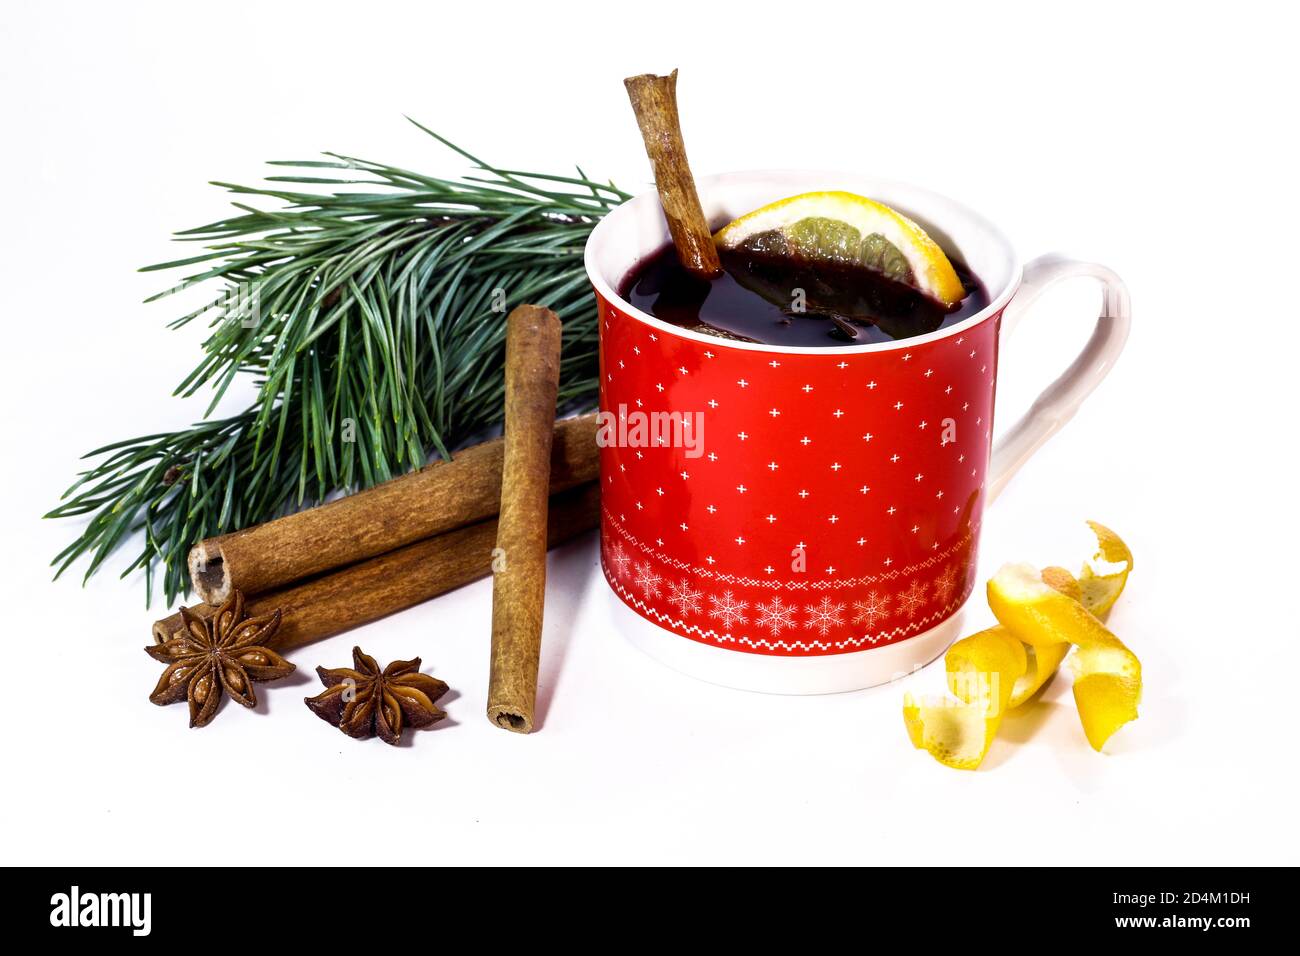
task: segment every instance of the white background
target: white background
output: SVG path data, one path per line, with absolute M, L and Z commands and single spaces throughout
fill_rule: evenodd
M 1263 6 L 1030 5 L 656 2 L 511 7 L 441 4 L 8 4 L 0 47 L 4 203 L 0 233 L 3 428 L 4 776 L 0 833 L 7 863 L 336 863 L 344 846 L 350 862 L 1296 863 L 1296 468 L 1297 243 L 1295 23 Z M 1075 565 L 1092 553 L 1084 518 L 1112 525 L 1133 545 L 1138 565 L 1111 624 L 1144 661 L 1143 713 L 1098 756 L 1085 745 L 1065 676 L 1027 713 L 1011 720 L 979 773 L 949 771 L 907 743 L 897 685 L 830 697 L 778 698 L 720 689 L 668 671 L 630 648 L 600 615 L 593 540 L 553 553 L 543 668 L 543 728 L 529 738 L 497 731 L 484 720 L 490 592 L 486 582 L 294 654 L 296 678 L 258 688 L 261 714 L 229 706 L 208 729 L 187 730 L 184 705 L 157 709 L 145 699 L 160 670 L 140 649 L 150 637 L 142 577 L 49 580 L 48 561 L 79 529 L 74 522 L 41 522 L 90 447 L 195 420 L 204 404 L 167 397 L 195 361 L 202 330 L 165 331 L 175 306 L 139 304 L 161 284 L 135 267 L 178 255 L 168 233 L 220 217 L 226 200 L 207 180 L 256 181 L 265 161 L 336 150 L 445 175 L 465 166 L 401 119 L 408 113 L 496 163 L 561 172 L 574 164 L 640 192 L 650 176 L 620 79 L 674 67 L 695 172 L 782 166 L 854 169 L 915 182 L 962 199 L 1000 223 L 1026 257 L 1055 249 L 1110 264 L 1130 283 L 1136 321 L 1126 355 L 1072 424 L 1021 472 L 985 520 L 982 575 L 1008 559 Z M 345 739 L 301 706 L 316 664 L 342 665 L 356 641 L 383 660 L 417 654 L 454 688 L 448 721 L 397 749 Z M 1085 339 L 1096 302 L 1088 288 L 1055 293 L 1004 351 L 998 422 L 1005 428 Z M 904 686 L 938 691 L 942 668 L 932 665 Z M 979 599 L 968 610 L 969 630 L 990 620 Z

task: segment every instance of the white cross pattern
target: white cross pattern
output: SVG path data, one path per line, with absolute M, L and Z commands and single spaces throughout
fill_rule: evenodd
M 657 424 L 622 450 L 604 451 L 605 573 L 632 607 L 669 630 L 730 651 L 806 657 L 887 645 L 939 624 L 973 574 L 967 546 L 980 520 L 976 502 L 988 450 L 995 329 L 982 325 L 966 336 L 912 342 L 918 348 L 862 353 L 852 361 L 810 351 L 778 357 L 669 335 L 652 336 L 649 330 L 614 313 L 611 328 L 602 330 L 601 359 L 610 381 L 601 384 L 601 409 L 615 411 L 621 431 L 650 409 L 705 419 L 714 448 L 679 440 Z M 736 401 L 725 385 L 730 380 L 740 389 L 756 388 L 753 401 Z M 866 510 L 844 499 L 855 492 L 874 499 Z M 976 431 L 949 427 L 960 414 Z M 831 367 L 855 374 L 828 381 Z M 806 536 L 791 556 L 789 537 Z M 815 554 L 815 565 L 786 561 Z

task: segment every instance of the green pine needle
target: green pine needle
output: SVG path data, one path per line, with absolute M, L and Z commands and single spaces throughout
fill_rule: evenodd
M 176 387 L 177 396 L 210 390 L 209 416 L 239 373 L 253 373 L 260 383 L 257 401 L 240 415 L 103 446 L 84 457 L 96 460 L 45 517 L 91 516 L 82 534 L 54 559 L 56 577 L 84 556 L 87 578 L 134 533 L 143 531 L 143 549 L 122 575 L 144 569 L 148 601 L 159 560 L 167 604 L 188 589 L 186 555 L 195 542 L 319 502 L 332 493 L 367 487 L 417 467 L 500 421 L 503 412 L 504 320 L 507 310 L 527 301 L 546 304 L 564 321 L 560 401 L 566 407 L 590 406 L 596 394 L 597 315 L 581 261 L 586 240 L 598 219 L 628 197 L 611 183 L 494 168 L 416 123 L 419 128 L 473 163 L 483 175 L 448 180 L 328 152 L 326 161 L 275 161 L 272 165 L 311 172 L 271 176 L 265 189 L 215 183 L 240 198 L 231 217 L 176 234 L 181 241 L 201 243 L 205 252 L 143 269 L 199 268 L 149 302 L 204 282 L 220 291 L 204 307 L 175 319 L 171 328 L 206 319 L 211 330 L 199 365 Z M 242 201 L 247 197 L 275 201 L 280 207 L 265 211 Z M 306 193 L 283 184 L 340 189 Z

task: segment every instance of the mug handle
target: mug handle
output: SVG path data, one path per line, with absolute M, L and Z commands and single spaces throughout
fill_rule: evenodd
M 1000 330 L 1001 341 L 1005 342 L 1027 312 L 1046 289 L 1057 282 L 1076 277 L 1091 277 L 1102 286 L 1103 296 L 1100 314 L 1090 340 L 1071 365 L 1040 394 L 1028 411 L 994 444 L 990 464 L 989 502 L 995 501 L 1010 479 L 1039 448 L 1068 422 L 1082 403 L 1108 373 L 1124 346 L 1131 324 L 1130 303 L 1127 288 L 1113 271 L 1099 264 L 1078 261 L 1054 255 L 1046 255 L 1033 260 L 1024 267 L 1021 286 L 1003 312 Z

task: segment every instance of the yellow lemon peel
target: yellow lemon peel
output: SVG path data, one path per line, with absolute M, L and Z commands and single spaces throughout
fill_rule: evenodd
M 907 694 L 904 701 L 904 720 L 914 746 L 928 751 L 940 762 L 957 769 L 976 769 L 986 755 L 1009 704 L 1012 692 L 1026 670 L 1028 657 L 1024 645 L 1001 628 L 993 628 L 957 641 L 949 650 L 945 660 L 949 688 L 956 698 L 928 697 L 918 700 Z
M 1088 563 L 1084 565 L 1079 580 L 1081 595 L 1078 599 L 1087 609 L 1104 622 L 1114 604 L 1124 589 L 1129 574 L 1133 566 L 1133 557 L 1131 551 L 1121 538 L 1110 529 L 1096 522 L 1088 521 L 1089 526 L 1097 537 L 1099 549 L 1093 560 L 1103 560 L 1111 564 L 1123 565 L 1122 570 L 1106 575 L 1097 575 Z
M 1029 665 L 1025 673 L 1014 685 L 1007 709 L 1013 709 L 1020 706 L 1026 702 L 1051 680 L 1068 653 L 1070 645 L 1062 645 L 1038 648 L 1025 645 Z
M 1141 688 L 1141 666 L 1137 658 L 1085 605 L 1045 583 L 1040 573 L 1030 565 L 1006 565 L 988 582 L 988 604 L 1001 624 L 1019 639 L 1037 649 L 1073 645 L 1077 650 L 1071 664 L 1075 677 L 1074 694 L 1082 725 L 1090 744 L 1098 751 L 1118 728 L 1136 718 Z M 1114 600 L 1109 594 L 1102 600 Z
M 914 747 L 928 751 L 939 762 L 954 769 L 973 770 L 978 768 L 990 746 L 1000 720 L 988 718 L 977 705 L 964 704 L 945 697 L 926 697 L 918 701 L 908 694 L 904 698 L 904 720 Z
M 1000 623 L 954 643 L 945 657 L 948 686 L 955 698 L 904 698 L 904 721 L 914 747 L 928 751 L 941 763 L 957 769 L 977 769 L 987 754 L 1005 712 L 1027 702 L 1053 677 L 1073 646 L 1078 649 L 1071 660 L 1076 704 L 1087 739 L 1097 751 L 1119 727 L 1136 717 L 1142 683 L 1139 660 L 1102 623 L 1124 588 L 1133 565 L 1132 554 L 1120 537 L 1100 523 L 1088 522 L 1100 544 L 1095 558 L 1123 568 L 1103 575 L 1085 563 L 1078 578 L 1063 568 L 1049 567 L 1040 571 L 1029 565 L 1006 565 L 988 584 L 989 603 Z

